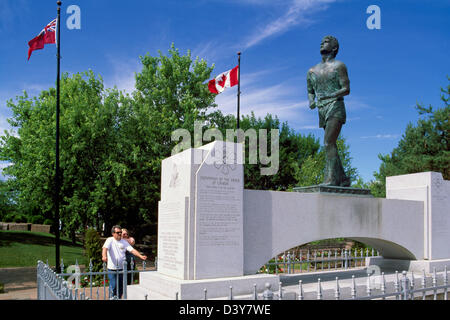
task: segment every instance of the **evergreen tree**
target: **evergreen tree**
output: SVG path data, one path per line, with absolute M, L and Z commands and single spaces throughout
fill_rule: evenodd
M 417 104 L 416 108 L 419 114 L 423 118 L 419 118 L 416 125 L 409 123 L 398 145 L 390 154 L 378 156 L 382 162 L 379 171 L 374 173 L 376 180 L 371 183 L 370 187 L 374 195 L 380 197 L 385 197 L 386 176 L 390 176 L 429 171 L 441 172 L 444 179 L 450 180 L 450 108 L 449 104 L 450 88 L 449 84 L 446 89 L 441 88 L 442 93 L 441 98 L 445 106 L 436 109 L 431 106 L 425 108 L 422 104 Z

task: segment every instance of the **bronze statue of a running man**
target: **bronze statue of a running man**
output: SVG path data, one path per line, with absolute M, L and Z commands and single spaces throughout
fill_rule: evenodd
M 326 162 L 324 182 L 320 185 L 350 187 L 350 178 L 346 176 L 339 156 L 336 142 L 341 130 L 342 126 L 346 121 L 346 114 L 344 102 L 344 97 L 350 93 L 350 82 L 348 76 L 347 69 L 344 63 L 335 59 L 339 49 L 339 44 L 336 38 L 332 36 L 325 36 L 321 42 L 320 53 L 322 56 L 322 61 L 318 64 L 310 69 L 307 74 L 307 86 L 309 105 L 311 109 L 318 108 L 319 118 L 319 127 L 324 128 L 325 132 L 324 139 L 324 144 L 326 152 Z

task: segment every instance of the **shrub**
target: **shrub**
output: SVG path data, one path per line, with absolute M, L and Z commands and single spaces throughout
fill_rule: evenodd
M 44 220 L 45 219 L 41 216 L 35 215 L 36 216 L 32 216 L 30 220 L 30 223 L 35 224 L 42 224 Z
M 84 245 L 87 261 L 86 265 L 88 266 L 91 259 L 93 266 L 93 271 L 96 272 L 101 271 L 103 267 L 102 256 L 102 244 L 100 236 L 98 232 L 94 229 L 88 229 L 85 234 Z
M 9 213 L 5 215 L 4 216 L 2 220 L 2 221 L 7 222 L 13 222 L 13 220 L 15 216 L 15 214 L 13 213 Z
M 17 214 L 12 218 L 12 222 L 17 223 L 26 223 L 27 221 L 27 217 L 25 215 L 21 214 Z

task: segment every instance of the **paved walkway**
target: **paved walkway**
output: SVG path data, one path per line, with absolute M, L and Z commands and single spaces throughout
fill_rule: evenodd
M 22 267 L 20 268 L 0 268 L 0 283 L 4 283 L 4 289 L 5 293 L 0 293 L 0 300 L 37 300 L 37 294 L 36 267 Z M 97 288 L 93 288 L 94 296 L 95 298 L 97 293 Z M 102 299 L 103 293 L 102 288 L 100 288 L 100 299 Z M 85 268 L 84 265 L 80 265 L 82 270 Z M 142 270 L 141 265 L 137 269 Z M 150 267 L 147 269 L 154 269 L 154 267 Z
M 25 268 L 4 268 L 0 269 L 0 283 L 4 284 L 5 293 L 0 294 L 0 300 L 33 300 L 37 299 L 36 267 L 27 267 Z

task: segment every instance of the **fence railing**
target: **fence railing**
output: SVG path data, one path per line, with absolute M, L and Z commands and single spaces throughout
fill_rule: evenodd
M 394 290 L 388 293 L 384 271 L 381 275 L 381 284 L 380 288 L 373 288 L 370 274 L 367 275 L 367 281 L 363 295 L 358 295 L 360 291 L 358 293 L 354 275 L 352 276 L 351 293 L 351 297 L 342 297 L 338 276 L 336 279 L 336 283 L 334 291 L 334 299 L 339 300 L 384 300 L 388 298 L 393 298 L 396 300 L 413 300 L 419 298 L 426 300 L 427 296 L 437 300 L 438 293 L 443 294 L 443 300 L 448 300 L 448 290 L 450 286 L 448 283 L 448 276 L 447 267 L 446 265 L 441 279 L 438 278 L 435 267 L 431 279 L 431 286 L 427 286 L 427 278 L 424 270 L 420 287 L 416 282 L 413 272 L 408 276 L 406 271 L 403 271 L 401 279 L 399 280 L 398 271 L 395 272 L 394 285 Z M 316 291 L 318 300 L 323 300 L 323 292 L 321 282 L 319 277 L 317 284 L 317 289 Z M 303 301 L 304 297 L 302 287 L 302 283 L 300 280 L 298 299 Z M 426 294 L 432 291 L 432 295 Z M 379 292 L 375 294 L 374 289 Z
M 237 299 L 270 300 L 277 299 L 282 300 L 294 297 L 298 300 L 308 300 L 312 299 L 323 300 L 378 300 L 393 299 L 397 300 L 428 299 L 441 299 L 448 300 L 448 291 L 449 287 L 447 265 L 439 277 L 435 267 L 432 274 L 428 278 L 424 270 L 421 279 L 416 278 L 415 274 L 404 271 L 400 275 L 397 270 L 394 275 L 389 275 L 394 281 L 387 281 L 384 272 L 376 276 L 380 279 L 374 286 L 373 275 L 368 274 L 364 285 L 357 285 L 355 276 L 351 276 L 351 285 L 343 287 L 340 279 L 336 276 L 333 289 L 323 290 L 323 282 L 318 277 L 315 291 L 310 289 L 306 295 L 304 289 L 304 285 L 300 279 L 297 288 L 293 290 L 292 286 L 284 287 L 280 281 L 277 292 L 272 291 L 270 284 L 266 284 L 264 292 L 257 294 L 256 285 L 249 289 L 249 295 L 236 297 L 233 294 L 233 287 L 229 286 L 229 294 L 227 298 L 231 300 Z M 119 299 L 117 292 L 110 292 L 106 279 L 108 275 L 116 277 L 123 281 L 123 294 L 122 299 L 127 299 L 127 285 L 129 284 L 128 275 L 133 279 L 135 273 L 154 271 L 146 269 L 144 260 L 142 270 L 128 269 L 125 262 L 122 271 L 107 271 L 105 263 L 103 266 L 104 270 L 100 272 L 92 272 L 92 262 L 89 267 L 89 272 L 77 272 L 76 267 L 68 270 L 74 270 L 75 272 L 56 273 L 48 264 L 38 261 L 37 270 L 37 287 L 39 300 L 84 300 Z M 208 300 L 208 291 L 204 288 L 203 295 L 204 299 Z M 95 279 L 104 279 L 97 286 Z M 176 293 L 174 297 L 177 301 L 180 294 Z M 83 283 L 83 279 L 88 280 Z
M 409 300 L 420 299 L 424 300 L 428 299 L 437 300 L 440 295 L 439 300 L 448 300 L 448 290 L 449 288 L 447 267 L 446 265 L 442 276 L 438 277 L 435 268 L 431 277 L 431 286 L 424 271 L 420 284 L 416 281 L 413 273 L 408 276 L 406 271 L 403 271 L 400 279 L 398 271 L 395 272 L 393 284 L 393 290 L 387 290 L 388 286 L 385 278 L 385 274 L 381 273 L 381 281 L 379 289 L 374 287 L 371 280 L 372 275 L 368 274 L 366 284 L 363 288 L 357 286 L 354 274 L 351 279 L 351 287 L 344 293 L 341 287 L 340 280 L 336 277 L 334 291 L 329 289 L 324 292 L 320 278 L 317 279 L 317 285 L 316 290 L 309 291 L 309 299 L 307 299 L 303 288 L 302 280 L 299 280 L 297 291 L 295 292 L 283 287 L 280 281 L 278 291 L 272 291 L 269 283 L 266 284 L 264 292 L 260 294 L 257 293 L 256 284 L 249 288 L 250 295 L 242 296 L 237 297 L 233 296 L 233 287 L 229 286 L 229 294 L 227 298 L 231 300 L 245 299 L 246 300 L 282 300 L 294 297 L 298 300 L 311 300 L 311 298 L 319 300 L 383 300 L 391 298 L 393 300 Z M 207 288 L 203 290 L 203 299 L 207 301 L 208 297 Z M 178 300 L 180 295 L 176 291 L 174 299 Z
M 361 249 L 347 250 L 315 250 L 311 253 L 309 250 L 305 252 L 301 250 L 294 252 L 288 251 L 281 255 L 276 257 L 271 261 L 265 264 L 260 272 L 263 273 L 285 273 L 290 274 L 295 273 L 324 271 L 328 270 L 345 269 L 360 267 L 366 267 L 366 258 L 373 257 L 379 257 L 381 254 L 373 249 L 369 252 L 367 247 L 365 251 Z
M 108 270 L 106 263 L 103 263 L 103 271 L 93 272 L 93 265 L 91 260 L 88 266 L 89 272 L 82 272 L 77 262 L 66 269 L 62 259 L 61 263 L 61 272 L 57 273 L 46 263 L 38 260 L 37 271 L 37 296 L 38 300 L 92 300 L 127 299 L 127 285 L 133 284 L 136 274 L 152 271 L 146 267 L 146 261 L 142 261 L 142 266 L 140 270 L 137 267 L 133 258 L 129 267 L 125 260 L 122 267 L 116 266 L 115 270 Z M 110 291 L 109 282 L 115 280 L 116 284 L 114 293 Z M 120 285 L 122 288 L 122 297 L 120 297 Z

